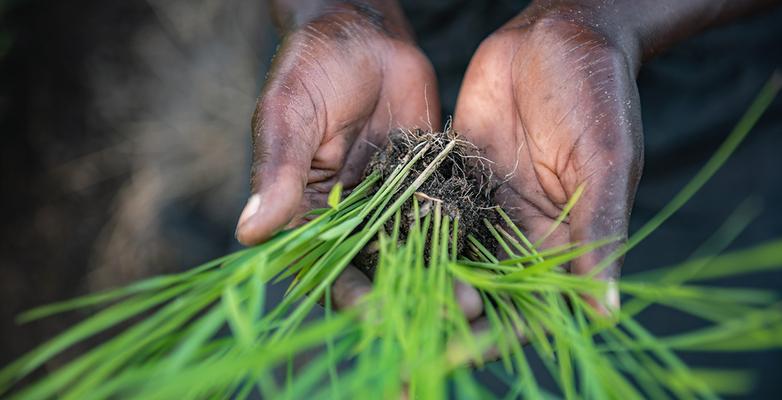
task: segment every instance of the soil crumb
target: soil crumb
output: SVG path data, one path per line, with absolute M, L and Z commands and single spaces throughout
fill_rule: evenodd
M 492 209 L 493 188 L 491 184 L 491 170 L 488 160 L 481 156 L 478 148 L 469 142 L 460 138 L 456 132 L 449 128 L 442 132 L 434 132 L 417 129 L 411 130 L 397 129 L 389 133 L 389 142 L 385 149 L 377 153 L 367 166 L 366 175 L 376 172 L 381 174 L 380 182 L 385 181 L 399 165 L 408 160 L 426 144 L 430 144 L 430 148 L 418 163 L 413 165 L 411 173 L 402 184 L 402 188 L 409 186 L 450 142 L 456 140 L 456 145 L 434 172 L 417 191 L 415 195 L 419 205 L 419 218 L 424 219 L 428 213 L 433 213 L 436 203 L 439 203 L 444 217 L 459 220 L 458 239 L 457 248 L 462 252 L 469 233 L 483 240 L 487 234 L 483 220 L 487 219 L 493 222 L 496 214 Z M 353 262 L 371 276 L 378 258 L 376 246 L 369 245 Z M 400 240 L 405 239 L 415 219 L 412 201 L 407 201 L 401 209 L 402 219 L 400 229 Z M 393 228 L 393 220 L 387 223 L 385 228 L 389 233 Z

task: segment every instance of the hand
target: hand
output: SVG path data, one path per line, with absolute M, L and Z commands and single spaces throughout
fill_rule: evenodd
M 533 242 L 543 238 L 569 199 L 580 186 L 584 184 L 584 192 L 566 220 L 544 242 L 544 247 L 571 242 L 585 243 L 610 237 L 626 237 L 630 212 L 642 165 L 642 132 L 639 100 L 635 83 L 636 61 L 609 32 L 601 32 L 582 10 L 540 9 L 533 6 L 484 41 L 472 59 L 464 80 L 456 107 L 454 126 L 467 139 L 477 145 L 494 164 L 494 177 L 502 182 L 497 192 L 497 202 L 507 210 Z M 586 274 L 618 245 L 603 247 L 574 261 L 571 266 L 572 273 Z M 618 292 L 612 290 L 606 299 L 590 300 L 600 311 L 619 306 Z M 600 279 L 618 279 L 619 261 L 597 274 Z
M 259 99 L 253 121 L 253 141 L 252 194 L 238 222 L 237 239 L 248 246 L 261 242 L 308 210 L 323 206 L 331 186 L 339 180 L 349 189 L 360 180 L 365 166 L 376 146 L 383 143 L 389 129 L 396 126 L 413 127 L 439 123 L 437 90 L 433 71 L 429 62 L 411 41 L 391 33 L 388 29 L 359 12 L 351 9 L 340 9 L 314 20 L 286 35 L 273 63 L 263 93 Z
M 360 182 L 365 166 L 378 146 L 383 146 L 390 128 L 438 126 L 440 109 L 434 73 L 430 63 L 415 45 L 400 21 L 395 23 L 392 12 L 381 18 L 374 11 L 354 6 L 346 6 L 331 9 L 286 35 L 276 55 L 252 122 L 253 139 L 252 194 L 238 221 L 237 238 L 245 246 L 260 243 L 285 226 L 299 222 L 299 217 L 310 209 L 325 206 L 329 190 L 340 180 L 347 190 Z M 351 265 L 334 284 L 334 305 L 344 307 L 353 303 L 371 287 L 368 279 Z

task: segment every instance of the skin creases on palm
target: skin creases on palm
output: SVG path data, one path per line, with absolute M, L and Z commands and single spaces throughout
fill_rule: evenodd
M 626 237 L 629 213 L 640 172 L 642 153 L 640 110 L 636 86 L 622 53 L 615 49 L 598 33 L 568 21 L 555 20 L 502 29 L 484 41 L 472 60 L 465 77 L 456 110 L 454 127 L 478 146 L 493 162 L 494 178 L 502 183 L 497 192 L 497 202 L 505 207 L 535 242 L 547 235 L 544 247 L 571 242 L 588 242 L 614 236 Z M 608 246 L 576 261 L 571 266 L 576 273 L 586 273 L 615 246 Z M 553 233 L 548 230 L 570 198 L 583 185 L 583 193 L 568 217 Z M 618 265 L 604 272 L 604 277 L 616 277 Z
M 385 145 L 388 132 L 394 128 L 426 127 L 430 124 L 439 125 L 439 106 L 434 75 L 428 60 L 414 47 L 400 43 L 390 43 L 391 53 L 384 62 L 383 72 L 371 78 L 378 80 L 368 85 L 359 85 L 352 88 L 350 84 L 341 85 L 345 93 L 337 93 L 326 102 L 325 113 L 331 120 L 322 135 L 322 140 L 313 156 L 300 213 L 310 209 L 325 206 L 328 193 L 335 182 L 342 182 L 346 189 L 354 187 L 362 177 L 366 166 L 378 147 Z M 361 82 L 362 76 L 361 65 L 355 66 L 359 68 L 353 72 L 342 69 L 339 73 L 346 81 Z M 368 97 L 367 88 L 374 88 L 376 83 L 377 89 Z
M 287 36 L 276 55 L 253 119 L 254 164 L 252 170 L 252 196 L 238 224 L 237 236 L 243 244 L 260 243 L 284 225 L 301 222 L 299 217 L 310 209 L 324 206 L 327 194 L 332 185 L 340 180 L 348 190 L 360 180 L 365 166 L 375 149 L 383 144 L 390 128 L 425 126 L 428 122 L 439 123 L 439 106 L 433 69 L 423 54 L 410 42 L 385 36 L 374 28 L 356 23 L 321 21 L 306 26 Z

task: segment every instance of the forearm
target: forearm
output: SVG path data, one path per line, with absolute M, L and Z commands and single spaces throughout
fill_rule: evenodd
M 705 29 L 714 26 L 779 5 L 782 1 L 778 0 L 537 0 L 520 15 L 520 22 L 528 22 L 536 18 L 555 15 L 573 20 L 605 33 L 627 54 L 632 67 L 637 70 L 642 62 L 665 50 L 676 43 Z
M 281 34 L 285 34 L 319 18 L 336 13 L 349 14 L 368 22 L 392 36 L 408 39 L 413 39 L 412 30 L 401 8 L 396 0 L 349 0 L 345 1 L 325 0 L 270 0 L 270 10 L 277 29 Z
M 750 14 L 755 13 L 779 4 L 780 0 L 629 0 L 615 3 L 625 3 L 608 10 L 614 14 L 613 19 L 627 23 L 633 31 L 637 40 L 641 59 L 646 60 L 668 48 L 678 42 L 707 28 L 722 24 Z

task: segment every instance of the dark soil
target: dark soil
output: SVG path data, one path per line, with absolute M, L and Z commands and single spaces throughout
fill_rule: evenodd
M 425 143 L 430 143 L 431 147 L 418 163 L 414 165 L 410 174 L 402 184 L 402 188 L 408 187 L 447 145 L 451 140 L 457 140 L 456 145 L 435 171 L 418 190 L 415 195 L 419 205 L 419 218 L 423 219 L 429 214 L 434 212 L 435 207 L 438 202 L 444 217 L 459 221 L 458 241 L 457 246 L 461 253 L 468 234 L 473 234 L 480 238 L 485 237 L 487 233 L 483 223 L 484 219 L 494 220 L 496 213 L 491 210 L 493 189 L 488 162 L 471 143 L 459 138 L 457 133 L 450 129 L 443 132 L 429 132 L 417 129 L 415 130 L 394 130 L 389 135 L 389 142 L 385 149 L 376 154 L 367 167 L 366 174 L 377 172 L 381 174 L 380 182 L 386 181 L 397 166 L 404 163 L 420 150 Z M 377 261 L 377 251 L 375 246 L 368 246 L 353 262 L 371 276 Z M 400 229 L 400 239 L 404 241 L 415 219 L 412 200 L 404 204 L 401 210 L 402 222 Z M 386 223 L 386 230 L 390 232 L 393 227 L 393 220 Z

